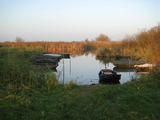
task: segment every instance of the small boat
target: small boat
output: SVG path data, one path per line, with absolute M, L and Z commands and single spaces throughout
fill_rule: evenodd
M 58 63 L 58 61 L 54 59 L 32 59 L 31 61 L 35 63 L 50 63 L 54 64 Z
M 58 65 L 57 61 L 56 63 L 46 63 L 36 62 L 32 64 L 39 65 L 48 65 L 46 64 L 50 65 L 54 65 L 58 66 Z
M 114 67 L 113 70 L 117 72 L 136 72 L 136 69 L 125 68 L 121 67 L 123 68 L 118 67 Z
M 70 58 L 70 54 L 60 54 L 62 58 Z
M 145 62 L 146 61 L 142 61 L 130 60 L 116 60 L 112 63 L 117 67 L 124 68 L 135 68 L 134 65 L 144 64 Z
M 125 59 L 130 59 L 134 56 L 121 55 L 115 55 L 116 59 L 116 60 Z
M 58 60 L 60 60 L 62 56 L 59 54 L 44 54 L 40 56 L 36 56 L 36 59 L 41 59 L 45 60 L 52 59 L 60 61 Z
M 61 58 L 63 56 L 59 54 L 54 54 L 48 53 L 50 54 L 43 54 L 43 56 L 50 56 L 56 58 Z
M 35 63 L 36 67 L 42 68 L 46 68 L 55 69 L 57 66 L 57 64 L 53 64 L 43 63 L 41 64 Z
M 156 64 L 152 64 L 147 63 L 139 65 L 135 65 L 133 66 L 137 69 L 136 70 L 140 71 L 144 71 L 145 72 L 151 70 L 154 66 L 155 68 Z
M 58 66 L 58 62 L 60 58 L 61 60 L 61 55 L 57 54 L 44 54 L 40 56 L 36 56 L 36 58 L 31 60 L 33 63 L 34 64 L 39 67 L 42 68 L 56 68 Z
M 121 74 L 119 74 L 112 70 L 108 69 L 104 69 L 100 70 L 100 71 L 98 75 L 99 75 L 99 81 L 112 82 L 118 82 L 121 78 Z

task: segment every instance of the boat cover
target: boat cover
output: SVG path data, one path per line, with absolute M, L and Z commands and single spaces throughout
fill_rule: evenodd
M 134 67 L 151 67 L 155 66 L 155 64 L 151 64 L 145 63 L 147 64 L 138 65 L 134 65 Z

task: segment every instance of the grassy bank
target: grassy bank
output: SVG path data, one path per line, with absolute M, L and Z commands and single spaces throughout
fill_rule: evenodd
M 17 52 L 7 53 L 0 57 L 0 97 L 0 113 L 1 119 L 28 119 L 26 120 L 35 119 L 56 119 L 54 120 L 63 119 L 76 119 L 80 120 L 87 119 L 87 120 L 94 119 L 104 120 L 105 119 L 122 119 L 127 120 L 152 119 L 156 120 L 160 119 L 160 89 L 159 91 L 160 85 L 160 72 L 151 72 L 149 75 L 141 77 L 140 79 L 134 79 L 124 85 L 105 85 L 83 86 L 78 86 L 71 81 L 70 83 L 66 85 L 58 84 L 56 77 L 51 70 L 47 69 L 44 70 L 35 68 L 31 63 L 30 60 L 35 54 L 41 54 L 46 51 L 40 50 L 36 50 L 16 49 Z M 13 50 L 4 49 L 0 48 L 0 51 L 6 51 L 10 52 Z

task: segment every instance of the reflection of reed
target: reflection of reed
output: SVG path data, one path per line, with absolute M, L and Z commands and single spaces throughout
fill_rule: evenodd
M 64 50 L 64 54 L 71 54 L 72 57 L 74 57 L 78 55 L 83 55 L 83 49 L 69 49 L 65 48 Z M 50 48 L 49 47 L 48 52 L 60 54 L 63 54 L 63 49 L 59 48 L 60 49 L 54 49 Z

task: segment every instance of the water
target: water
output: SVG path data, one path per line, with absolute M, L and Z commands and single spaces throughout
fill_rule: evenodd
M 114 70 L 120 72 L 116 72 L 121 74 L 120 84 L 122 84 L 126 83 L 126 82 L 131 80 L 131 77 L 139 77 L 139 76 L 135 71 L 134 69 L 114 69 L 116 68 L 115 67 L 112 62 L 108 61 L 107 63 L 105 62 L 101 60 L 96 60 L 96 56 L 95 55 L 90 53 L 91 54 L 85 55 L 80 56 L 72 57 L 69 59 L 61 59 L 59 63 L 59 67 L 58 65 L 57 70 L 59 72 L 55 73 L 58 75 L 60 72 L 59 80 L 60 82 L 65 84 L 70 82 L 71 80 L 79 85 L 86 85 L 99 84 L 99 78 L 98 74 L 100 70 L 105 68 L 105 63 L 106 63 L 107 70 L 108 69 Z

